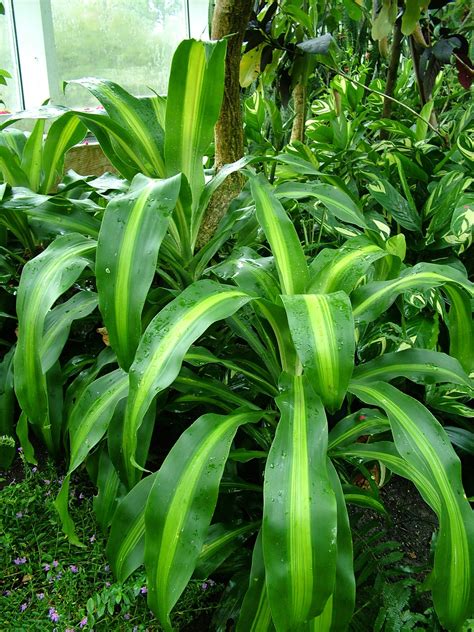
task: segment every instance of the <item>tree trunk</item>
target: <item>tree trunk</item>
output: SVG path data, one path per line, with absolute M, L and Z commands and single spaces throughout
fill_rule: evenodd
M 401 20 L 395 21 L 391 50 L 389 66 L 387 73 L 385 92 L 389 97 L 393 97 L 395 87 L 397 79 L 403 35 L 401 29 Z M 382 117 L 387 119 L 391 118 L 393 102 L 390 98 L 384 98 Z M 382 130 L 381 138 L 385 139 L 388 138 L 388 134 L 386 130 Z
M 224 96 L 221 110 L 215 129 L 215 163 L 216 171 L 220 170 L 223 165 L 234 162 L 243 156 L 244 149 L 243 142 L 243 126 L 240 99 L 239 72 L 243 39 L 250 17 L 253 4 L 252 0 L 217 0 L 212 22 L 212 39 L 219 39 L 233 34 L 227 41 Z M 229 176 L 214 194 L 210 202 L 201 226 L 198 238 L 198 247 L 205 245 L 213 235 L 218 224 L 226 212 L 231 202 L 239 193 L 243 185 L 243 177 L 237 172 Z
M 293 100 L 295 113 L 295 117 L 293 121 L 291 136 L 290 138 L 290 142 L 299 141 L 304 143 L 304 137 L 306 114 L 306 87 L 305 78 L 301 78 L 293 89 Z

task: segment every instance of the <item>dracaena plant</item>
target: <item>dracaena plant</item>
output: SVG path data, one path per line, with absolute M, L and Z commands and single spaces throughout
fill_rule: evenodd
M 273 191 L 263 178 L 249 171 L 251 198 L 270 256 L 260 257 L 258 242 L 201 275 L 229 231 L 226 225 L 203 255 L 193 251 L 203 204 L 217 182 L 204 186 L 202 160 L 218 112 L 215 80 L 223 66 L 223 44 L 183 43 L 176 53 L 167 102 L 151 99 L 143 109 L 156 127 L 165 119 L 163 172 L 136 173 L 153 160 L 160 169 L 159 144 L 152 148 L 141 106 L 105 82 L 95 82 L 110 102 L 108 115 L 83 115 L 95 123 L 97 135 L 117 165 L 130 166 L 131 190 L 111 200 L 106 208 L 97 242 L 78 233 L 61 236 L 25 266 L 18 291 L 19 338 L 13 361 L 15 391 L 22 410 L 18 431 L 28 451 L 28 422 L 53 453 L 68 445 L 69 468 L 56 503 L 67 535 L 78 545 L 68 507 L 69 476 L 86 461 L 98 488 L 95 509 L 102 526 L 111 526 L 108 553 L 117 577 L 123 579 L 144 562 L 147 570 L 149 603 L 165 629 L 172 629 L 170 614 L 191 576 L 221 568 L 231 548 L 257 531 L 248 584 L 237 629 L 346 629 L 355 603 L 351 540 L 346 504 L 351 496 L 380 509 L 380 501 L 348 486 L 352 466 L 376 461 L 412 480 L 440 520 L 431 585 L 436 609 L 445 626 L 456 631 L 469 614 L 472 599 L 473 517 L 462 489 L 459 462 L 441 425 L 422 404 L 388 383 L 402 376 L 415 381 L 457 384 L 470 389 L 470 382 L 458 359 L 433 351 L 414 348 L 355 365 L 356 345 L 366 328 L 408 290 L 436 287 L 453 298 L 448 316 L 454 355 L 463 360 L 459 327 L 466 323 L 465 307 L 473 290 L 462 271 L 447 265 L 418 264 L 401 270 L 388 244 L 372 239 L 361 210 L 336 198 L 331 208 L 367 233 L 351 243 L 308 262 L 295 229 L 280 200 L 295 197 L 291 186 Z M 62 389 L 61 355 L 72 320 L 92 311 L 98 303 L 111 345 Z M 150 472 L 162 430 L 173 411 L 197 405 L 204 414 L 186 426 L 156 471 Z M 223 519 L 229 487 L 244 495 L 247 513 L 241 511 L 234 522 Z M 319 188 L 309 192 L 331 202 L 331 191 Z M 369 436 L 377 438 L 364 445 L 356 439 Z M 95 274 L 97 295 L 89 288 Z M 246 466 L 248 459 L 257 459 L 257 467 Z M 74 284 L 82 291 L 66 294 Z M 226 282 L 207 278 L 212 273 Z
M 368 239 L 361 239 L 309 267 L 292 223 L 265 181 L 252 175 L 251 186 L 257 217 L 274 256 L 263 258 L 248 251 L 217 266 L 215 273 L 235 281 L 235 286 L 202 279 L 190 285 L 155 316 L 141 338 L 128 373 L 119 368 L 78 389 L 70 418 L 71 472 L 107 432 L 107 446 L 99 459 L 105 481 L 101 501 L 113 507 L 119 488 L 130 490 L 113 515 L 108 551 L 117 576 L 123 579 L 144 561 L 148 575 L 149 602 L 165 629 L 171 629 L 170 612 L 196 568 L 214 568 L 224 560 L 226 544 L 263 526 L 255 544 L 249 586 L 242 605 L 239 628 L 314 629 L 344 629 L 349 624 L 354 596 L 350 535 L 345 496 L 348 491 L 342 463 L 380 461 L 391 470 L 412 480 L 438 516 L 440 527 L 432 579 L 433 598 L 440 618 L 449 629 L 457 629 L 468 615 L 472 591 L 471 581 L 473 516 L 462 490 L 459 462 L 441 425 L 421 403 L 387 383 L 402 376 L 417 381 L 458 383 L 470 387 L 469 379 L 456 359 L 437 352 L 414 349 L 387 355 L 354 367 L 356 336 L 407 289 L 433 286 L 472 294 L 472 288 L 462 273 L 449 266 L 418 265 L 389 280 L 377 280 L 376 261 L 394 256 Z M 181 434 L 158 471 L 141 479 L 155 413 L 152 404 L 155 396 L 172 386 L 179 391 L 188 380 L 213 403 L 223 398 L 228 414 L 206 413 Z M 262 514 L 230 528 L 212 522 L 230 450 L 233 458 L 261 458 L 264 477 Z M 191 346 L 212 323 L 228 317 L 231 330 L 251 348 L 267 368 L 243 364 Z M 263 387 L 265 409 L 206 377 L 181 369 L 183 362 L 202 365 L 222 362 Z M 355 399 L 371 407 L 353 412 L 334 425 L 332 415 Z M 256 491 L 245 474 L 232 483 Z M 66 517 L 66 484 L 57 502 Z M 382 439 L 365 445 L 356 440 L 363 435 Z M 166 408 L 159 404 L 158 423 Z M 372 281 L 356 287 L 368 274 Z

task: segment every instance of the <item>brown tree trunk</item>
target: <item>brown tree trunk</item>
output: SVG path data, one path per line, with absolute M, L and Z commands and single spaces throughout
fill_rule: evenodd
M 394 27 L 389 66 L 387 73 L 385 92 L 389 97 L 393 97 L 395 87 L 397 79 L 399 63 L 400 59 L 403 35 L 401 29 L 401 20 L 396 20 Z M 384 98 L 382 117 L 385 118 L 390 119 L 392 113 L 393 101 L 388 98 Z M 380 137 L 384 139 L 388 138 L 388 133 L 383 129 Z
M 306 87 L 305 80 L 303 77 L 296 85 L 293 90 L 293 103 L 295 114 L 292 127 L 290 142 L 299 141 L 304 143 L 304 137 L 306 114 Z
M 243 128 L 240 98 L 239 73 L 241 54 L 243 39 L 250 17 L 253 4 L 252 0 L 217 0 L 212 21 L 212 39 L 219 39 L 234 34 L 227 41 L 225 80 L 224 95 L 222 106 L 215 130 L 215 165 L 217 172 L 224 165 L 235 161 L 243 156 Z M 229 176 L 214 194 L 211 200 L 202 223 L 198 238 L 198 248 L 209 242 L 219 222 L 225 214 L 231 202 L 239 193 L 243 185 L 243 177 L 237 172 Z

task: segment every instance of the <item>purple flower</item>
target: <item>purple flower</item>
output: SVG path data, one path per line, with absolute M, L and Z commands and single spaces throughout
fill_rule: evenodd
M 6 589 L 3 593 L 3 595 L 7 597 L 11 595 L 11 591 L 7 590 Z
M 23 603 L 22 605 L 21 603 L 20 610 L 22 612 L 24 612 L 27 608 L 28 607 L 27 603 Z
M 148 591 L 146 586 L 144 586 L 140 588 L 140 593 L 143 594 L 147 594 Z
M 21 518 L 23 517 L 23 513 L 20 511 L 21 512 L 17 512 L 16 515 L 17 518 Z
M 82 628 L 86 626 L 88 622 L 88 619 L 86 615 L 79 623 L 79 627 Z
M 37 467 L 33 467 L 32 469 L 32 473 L 36 473 L 38 470 L 38 468 Z
M 26 557 L 18 557 L 14 559 L 14 564 L 17 565 L 22 565 L 26 563 Z
M 78 567 L 75 565 L 70 565 L 69 568 L 71 572 L 75 574 L 78 573 Z
M 74 629 L 70 628 L 66 628 L 65 632 L 75 632 Z
M 51 621 L 56 622 L 59 620 L 60 616 L 55 609 L 56 608 L 49 608 L 49 619 L 50 617 Z
M 92 544 L 96 539 L 96 537 L 94 533 L 90 538 L 89 540 Z
M 105 587 L 107 587 L 107 588 L 111 586 L 111 583 L 107 581 L 105 583 Z
M 51 481 L 48 479 L 43 479 L 43 483 L 47 484 L 45 485 L 50 485 Z
M 21 453 L 23 452 L 23 448 L 22 447 L 18 447 L 17 450 L 20 454 Z
M 62 575 L 62 572 L 60 572 L 56 575 L 55 580 L 57 580 L 61 579 Z
M 45 596 L 43 592 L 39 593 L 37 593 L 37 596 L 36 594 L 38 600 L 40 600 L 44 599 L 44 595 Z
M 84 499 L 85 497 L 83 493 L 81 492 L 78 497 L 80 500 Z
M 55 568 L 57 568 L 59 564 L 57 560 L 55 560 L 52 562 L 52 566 Z
M 108 564 L 104 566 L 104 570 L 107 574 L 110 571 L 110 567 Z
M 50 566 L 49 564 L 45 564 L 44 567 L 43 567 L 46 572 L 50 570 Z
M 132 616 L 128 613 L 125 613 L 123 616 L 123 617 L 125 620 L 129 620 L 131 617 Z
M 204 581 L 201 585 L 201 589 L 204 591 L 207 590 L 208 586 L 209 585 L 205 582 Z

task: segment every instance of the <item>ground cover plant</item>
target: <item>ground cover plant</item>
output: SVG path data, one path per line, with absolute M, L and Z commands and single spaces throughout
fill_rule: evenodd
M 474 519 L 465 490 L 460 458 L 473 453 L 470 427 L 474 336 L 471 314 L 473 287 L 466 268 L 472 235 L 472 106 L 460 99 L 459 109 L 432 118 L 436 94 L 411 121 L 401 101 L 415 60 L 402 60 L 402 74 L 391 95 L 400 106 L 400 120 L 380 119 L 384 85 L 368 81 L 370 63 L 339 73 L 330 68 L 337 58 L 333 40 L 319 35 L 317 15 L 302 33 L 294 29 L 295 5 L 262 3 L 253 30 L 267 34 L 259 52 L 278 41 L 279 50 L 243 106 L 249 152 L 238 161 L 213 172 L 211 143 L 224 92 L 226 42 L 184 41 L 174 54 L 167 97 L 136 98 L 111 81 L 90 78 L 74 81 L 100 101 L 101 113 L 43 108 L 29 137 L 7 125 L 1 135 L 2 306 L 5 355 L 0 365 L 3 467 L 12 463 L 17 436 L 26 462 L 34 463 L 37 442 L 66 467 L 54 504 L 69 542 L 81 551 L 90 537 L 78 525 L 71 480 L 85 469 L 97 491 L 93 504 L 96 521 L 107 536 L 106 556 L 115 579 L 137 592 L 129 577 L 145 568 L 147 603 L 165 631 L 173 629 L 176 604 L 185 591 L 214 577 L 229 583 L 211 624 L 211 629 L 262 630 L 358 630 L 355 586 L 367 578 L 349 508 L 354 504 L 386 515 L 380 488 L 392 473 L 410 480 L 438 520 L 428 580 L 434 610 L 412 616 L 409 608 L 411 577 L 390 583 L 380 571 L 373 580 L 387 607 L 376 613 L 377 629 L 434 625 L 453 630 L 467 629 L 473 609 Z M 118 173 L 99 178 L 71 173 L 52 191 L 65 151 L 90 129 Z M 314 86 L 312 119 L 292 131 L 292 144 L 285 146 L 290 124 L 267 94 L 292 66 L 294 102 L 311 91 L 313 72 L 327 80 Z M 236 171 L 241 181 L 217 230 L 204 244 L 201 237 L 217 190 Z M 408 37 L 418 28 L 419 14 L 408 1 L 399 26 Z M 395 24 L 385 3 L 372 28 Z M 400 559 L 385 541 L 380 547 L 395 565 Z M 44 117 L 56 118 L 44 139 Z M 300 56 L 289 56 L 307 37 Z

